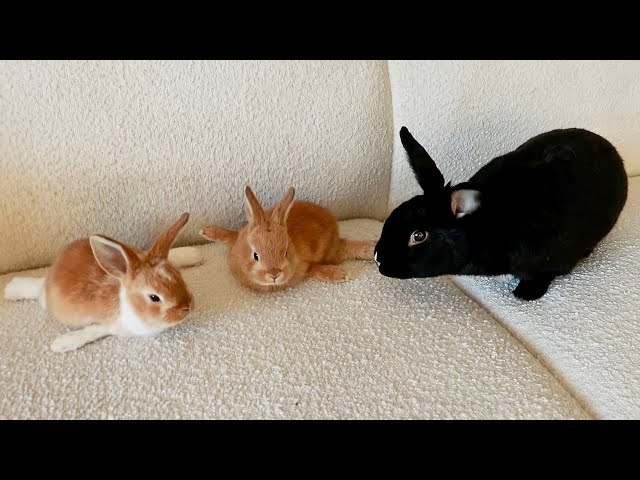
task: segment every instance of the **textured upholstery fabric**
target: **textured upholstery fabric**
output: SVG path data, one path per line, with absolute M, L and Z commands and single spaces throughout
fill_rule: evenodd
M 338 285 L 309 279 L 296 288 L 272 294 L 254 292 L 239 285 L 227 269 L 224 246 L 212 244 L 199 247 L 206 257 L 204 265 L 184 270 L 184 276 L 193 291 L 197 308 L 186 322 L 151 339 L 106 338 L 64 355 L 49 351 L 50 342 L 66 328 L 57 324 L 33 302 L 0 302 L 0 418 L 246 418 L 586 418 L 590 416 L 529 352 L 477 305 L 447 279 L 395 281 L 379 274 L 373 262 L 353 261 L 344 264 L 353 279 Z M 372 220 L 351 220 L 342 223 L 343 234 L 349 238 L 376 238 L 382 224 Z M 0 277 L 0 290 L 11 280 L 12 274 Z
M 611 141 L 623 157 L 629 175 L 640 175 L 640 138 L 637 133 L 638 117 L 640 110 L 640 61 L 389 61 L 389 73 L 392 92 L 394 131 L 394 153 L 389 202 L 389 210 L 421 191 L 414 179 L 398 136 L 401 126 L 406 126 L 431 155 L 441 169 L 447 181 L 463 182 L 490 160 L 517 147 L 533 136 L 555 128 L 581 127 L 592 130 Z
M 456 282 L 487 309 L 533 352 L 593 411 L 601 418 L 622 419 L 640 419 L 640 291 L 637 284 L 640 277 L 640 177 L 630 178 L 629 198 L 616 226 L 591 255 L 577 266 L 572 274 L 555 279 L 545 297 L 526 304 L 517 300 L 509 293 L 517 283 L 510 277 L 455 277 Z
M 157 231 L 187 210 L 193 215 L 178 245 L 200 241 L 198 226 L 205 222 L 238 225 L 242 220 L 243 185 L 250 184 L 261 200 L 274 203 L 292 184 L 301 195 L 333 208 L 340 218 L 364 217 L 382 220 L 386 211 L 391 163 L 391 107 L 385 62 L 373 61 L 6 61 L 0 63 L 0 231 L 0 273 L 49 265 L 58 249 L 75 238 L 101 232 L 138 245 L 149 244 Z

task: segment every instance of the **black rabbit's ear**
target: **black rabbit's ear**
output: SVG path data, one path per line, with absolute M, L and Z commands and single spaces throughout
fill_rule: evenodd
M 451 193 L 451 207 L 453 215 L 457 218 L 460 218 L 468 214 L 475 212 L 480 206 L 480 192 L 476 190 L 466 189 L 459 189 L 461 190 L 456 190 Z
M 419 184 L 426 194 L 443 190 L 444 184 L 444 178 L 433 160 L 422 146 L 416 141 L 407 128 L 403 126 L 400 131 L 400 137 L 402 144 L 408 155 L 410 165 Z

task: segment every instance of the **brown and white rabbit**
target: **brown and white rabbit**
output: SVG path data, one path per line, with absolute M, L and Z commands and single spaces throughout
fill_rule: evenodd
M 177 268 L 202 264 L 203 258 L 194 247 L 171 248 L 177 236 L 188 221 L 189 213 L 184 213 L 177 222 L 159 236 L 147 252 L 101 235 L 96 235 L 72 242 L 61 251 L 50 268 L 46 278 L 15 278 L 5 287 L 5 298 L 14 300 L 21 299 L 39 299 L 42 306 L 63 324 L 79 329 L 60 335 L 51 345 L 52 350 L 58 352 L 71 351 L 108 335 L 129 336 L 147 336 L 154 335 L 183 321 L 194 305 L 192 295 Z
M 228 264 L 235 277 L 245 286 L 262 291 L 274 291 L 293 286 L 307 277 L 314 277 L 325 281 L 338 282 L 347 280 L 347 272 L 337 265 L 347 259 L 361 259 L 372 260 L 376 241 L 354 241 L 340 238 L 337 220 L 332 210 L 307 201 L 294 200 L 295 189 L 291 186 L 283 199 L 274 207 L 264 210 L 248 185 L 245 189 L 245 211 L 248 222 L 237 232 L 214 226 L 208 226 L 200 231 L 200 235 L 209 240 L 229 244 Z

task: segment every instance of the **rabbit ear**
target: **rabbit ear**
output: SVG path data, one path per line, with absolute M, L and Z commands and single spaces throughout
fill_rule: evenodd
M 265 218 L 264 211 L 262 207 L 249 186 L 245 186 L 245 211 L 247 218 L 250 223 L 255 223 L 263 221 Z
M 147 257 L 150 258 L 167 258 L 169 251 L 176 240 L 177 236 L 186 224 L 189 218 L 189 213 L 185 212 L 176 222 L 159 236 L 157 238 L 148 252 Z
M 292 187 L 290 187 L 287 192 L 283 199 L 275 206 L 271 216 L 271 220 L 282 225 L 286 225 L 286 221 L 293 203 L 295 193 L 295 189 Z
M 123 276 L 129 271 L 136 268 L 139 263 L 139 259 L 135 252 L 125 245 L 106 237 L 95 235 L 89 238 L 90 244 L 94 257 L 102 269 L 107 273 L 115 277 L 119 278 Z
M 403 126 L 400 131 L 400 137 L 402 144 L 408 155 L 408 161 L 420 186 L 423 190 L 425 194 L 428 194 L 442 190 L 444 186 L 444 178 L 433 160 L 422 146 L 416 141 L 407 128 Z
M 477 210 L 480 206 L 480 192 L 476 190 L 462 189 L 460 190 L 455 190 L 451 195 L 451 208 L 453 213 L 456 218 L 460 218 Z

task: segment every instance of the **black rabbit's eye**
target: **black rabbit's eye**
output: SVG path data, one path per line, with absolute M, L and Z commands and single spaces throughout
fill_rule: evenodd
M 422 243 L 427 239 L 428 235 L 426 232 L 417 230 L 411 234 L 409 241 L 409 246 L 411 246 Z
M 254 257 L 255 261 L 259 261 L 259 258 L 257 253 L 255 251 L 253 254 L 253 259 Z
M 153 302 L 159 302 L 161 301 L 159 296 L 155 294 L 150 294 L 149 297 Z

